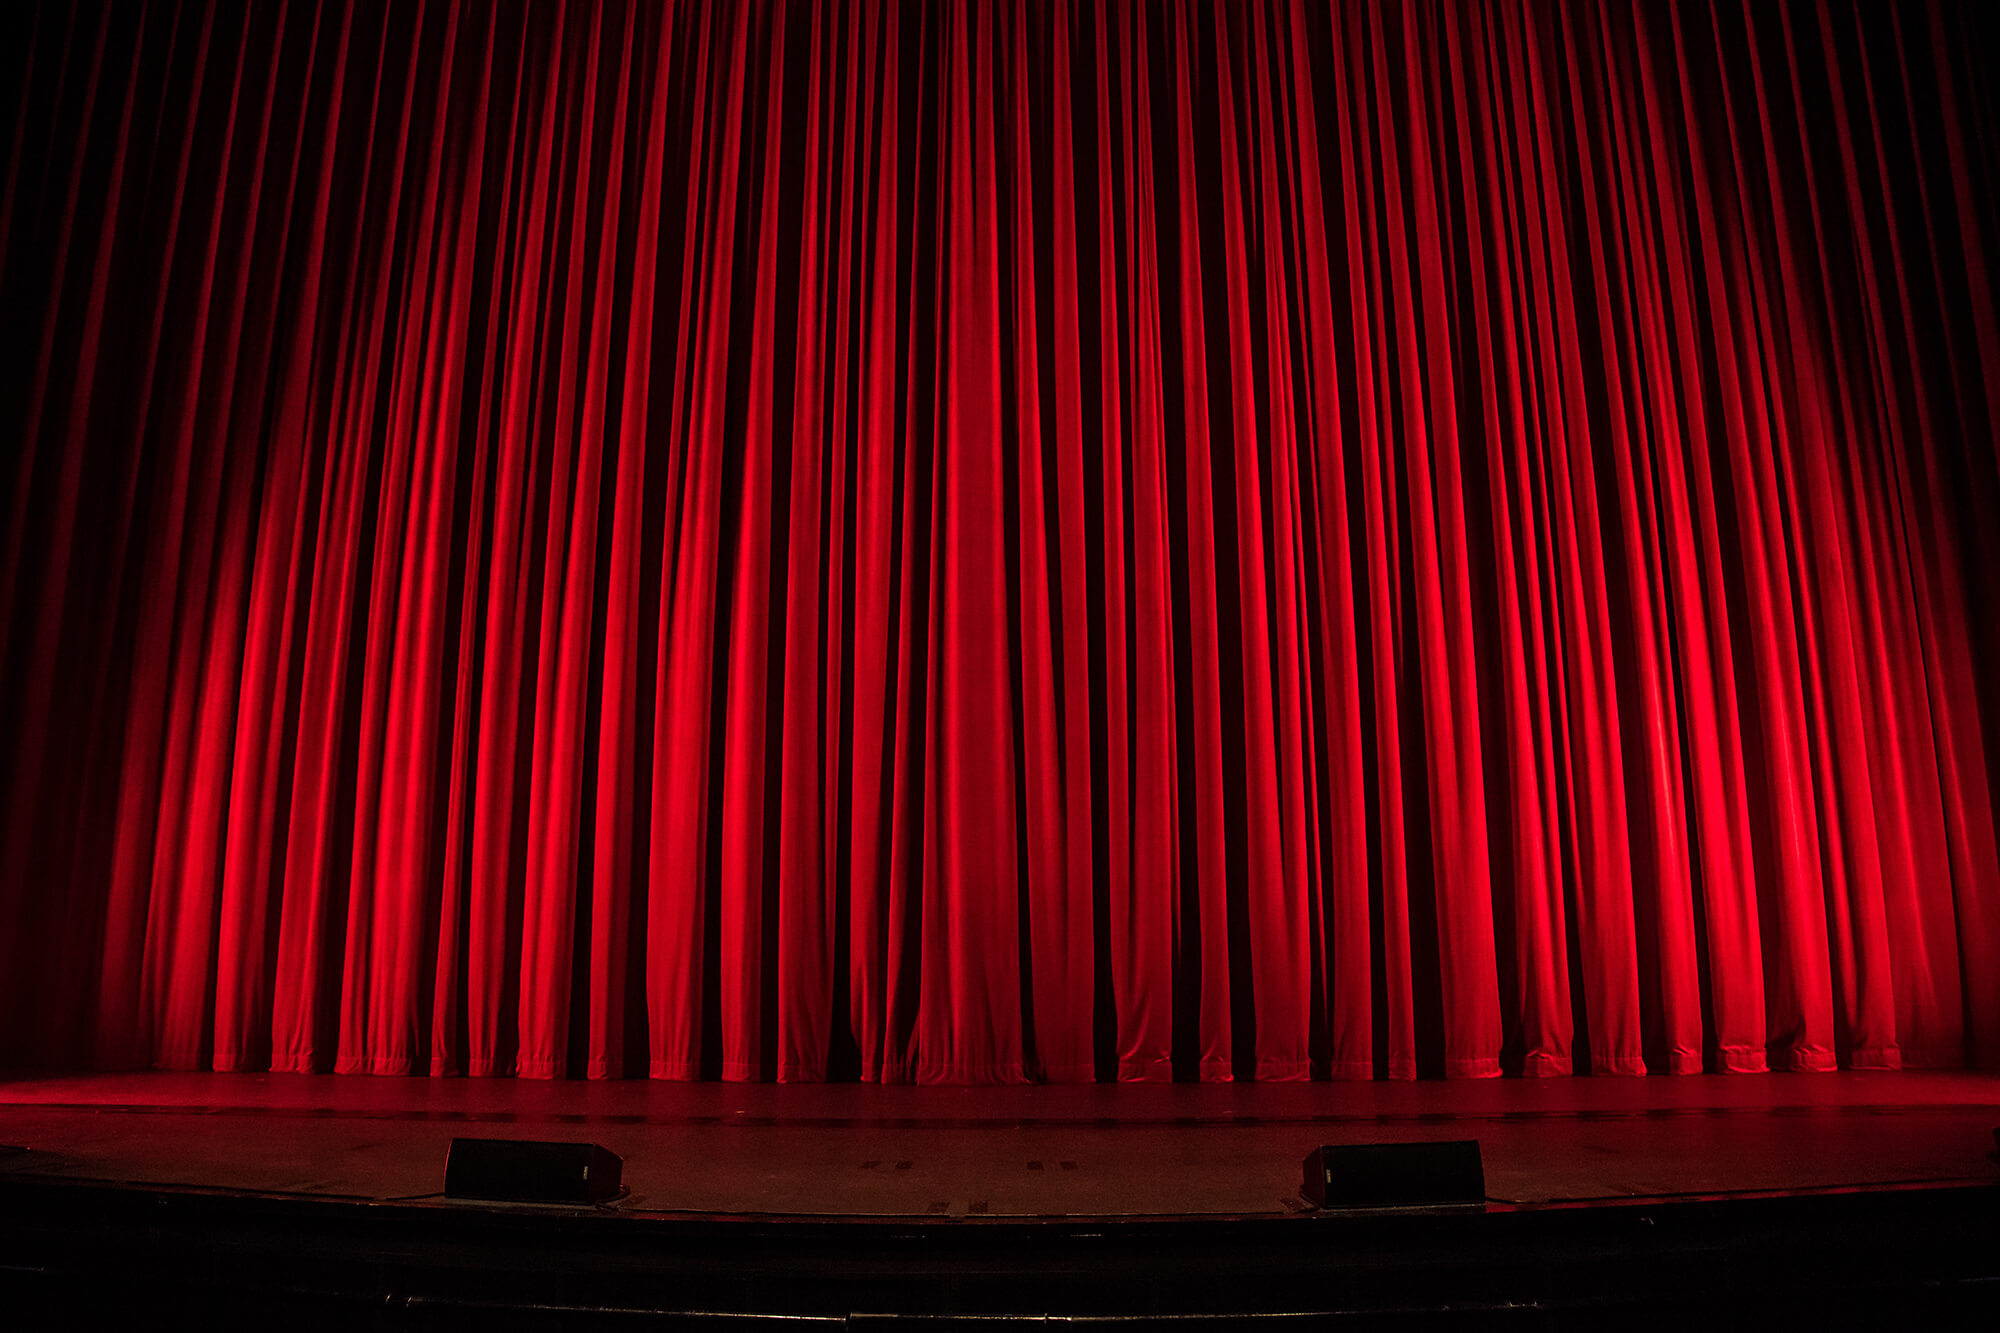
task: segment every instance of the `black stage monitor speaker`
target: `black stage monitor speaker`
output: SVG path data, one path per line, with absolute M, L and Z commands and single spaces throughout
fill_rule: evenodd
M 1370 1208 L 1484 1204 L 1485 1188 L 1480 1148 L 1476 1140 L 1324 1146 L 1314 1150 L 1304 1162 L 1304 1195 L 1319 1208 Z
M 449 1147 L 443 1192 L 447 1197 L 540 1203 L 597 1204 L 617 1196 L 621 1190 L 622 1159 L 597 1144 L 454 1138 Z

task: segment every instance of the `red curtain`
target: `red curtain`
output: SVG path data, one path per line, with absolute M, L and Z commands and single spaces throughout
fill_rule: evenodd
M 0 413 L 16 446 L 1 469 L 0 1053 L 13 1064 L 953 1081 L 1536 1074 L 2000 1064 L 2000 621 L 1985 604 L 2000 577 L 1996 50 L 1962 9 L 1860 4 L 735 4 L 193 1 L 19 10 L 1 58 Z

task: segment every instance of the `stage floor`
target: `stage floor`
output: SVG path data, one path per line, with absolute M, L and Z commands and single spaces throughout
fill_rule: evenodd
M 455 1136 L 593 1141 L 623 1156 L 629 1194 L 611 1207 L 627 1216 L 856 1217 L 935 1220 L 1121 1217 L 1278 1217 L 1301 1212 L 1301 1160 L 1317 1144 L 1474 1138 L 1481 1142 L 1491 1205 L 1524 1208 L 1999 1181 L 2000 1077 L 1960 1073 L 1837 1073 L 1399 1083 L 950 1088 L 412 1079 L 244 1074 L 15 1077 L 0 1081 L 0 1143 L 29 1149 L 0 1158 L 0 1175 L 352 1200 L 437 1203 L 448 1141 Z

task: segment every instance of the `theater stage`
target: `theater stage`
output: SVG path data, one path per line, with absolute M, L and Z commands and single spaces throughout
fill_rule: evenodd
M 1961 1073 L 1842 1073 L 1407 1083 L 934 1088 L 159 1074 L 14 1078 L 0 1085 L 0 1141 L 28 1150 L 0 1159 L 8 1287 L 52 1323 L 106 1295 L 101 1269 L 154 1272 L 196 1308 L 242 1312 L 431 1327 L 471 1313 L 524 1327 L 598 1318 L 680 1321 L 755 1315 L 843 1319 L 861 1312 L 1049 1316 L 1350 1314 L 1398 1326 L 1475 1311 L 1552 1326 L 1685 1304 L 1740 1313 L 1766 1300 L 1832 1315 L 1985 1315 L 2000 1292 L 1999 1078 Z M 1317 1145 L 1466 1138 L 1482 1144 L 1489 1200 L 1484 1208 L 1347 1215 L 1311 1211 L 1300 1196 L 1302 1158 Z M 623 1156 L 628 1194 L 599 1210 L 470 1203 L 440 1197 L 446 1146 L 454 1136 L 595 1141 Z
M 1844 1189 L 2000 1179 L 1992 1153 L 2000 1114 L 2000 1078 L 1957 1073 L 1863 1073 L 1390 1083 L 960 1087 L 582 1082 L 166 1073 L 13 1079 L 0 1084 L 0 1141 L 32 1150 L 2 1163 L 10 1175 L 370 1200 L 417 1199 L 438 1191 L 447 1144 L 455 1136 L 593 1140 L 623 1156 L 629 1195 L 614 1206 L 619 1215 L 974 1217 L 1281 1216 L 1301 1210 L 1300 1161 L 1314 1144 L 1477 1138 L 1494 1206 L 1529 1207 L 1758 1192 Z

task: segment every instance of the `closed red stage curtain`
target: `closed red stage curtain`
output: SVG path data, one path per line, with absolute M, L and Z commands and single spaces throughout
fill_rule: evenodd
M 2000 1066 L 2000 467 L 1996 50 L 1967 7 L 1821 3 L 718 4 L 468 0 L 48 3 L 0 37 L 1 702 L 0 1054 L 9 1064 L 904 1082 Z

